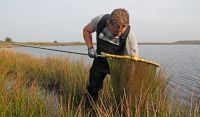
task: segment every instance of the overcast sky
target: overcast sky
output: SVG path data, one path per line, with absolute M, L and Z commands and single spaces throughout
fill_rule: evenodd
M 101 14 L 106 13 L 110 13 L 113 9 L 121 7 L 127 9 L 129 12 L 131 25 L 137 36 L 139 42 L 171 42 L 179 40 L 200 40 L 200 0 L 70 0 L 4 0 L 0 0 L 0 40 L 3 40 L 7 37 L 11 37 L 15 41 L 21 41 L 25 42 L 29 41 L 34 42 L 53 42 L 55 39 L 59 42 L 83 42 L 82 33 L 82 28 L 94 17 Z M 93 39 L 95 40 L 95 35 L 93 35 Z

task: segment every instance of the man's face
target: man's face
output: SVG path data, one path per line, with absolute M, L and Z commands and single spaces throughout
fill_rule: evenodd
M 111 33 L 115 36 L 119 36 L 125 31 L 128 26 L 128 24 L 124 24 L 120 23 L 117 21 L 112 21 L 112 19 L 110 23 L 111 25 Z

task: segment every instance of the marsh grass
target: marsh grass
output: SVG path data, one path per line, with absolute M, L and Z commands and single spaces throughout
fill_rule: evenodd
M 9 48 L 16 47 L 13 45 L 9 42 L 1 41 L 0 39 L 0 48 Z
M 128 103 L 126 93 L 121 99 L 120 108 L 116 100 L 116 96 L 113 90 L 109 76 L 105 79 L 103 88 L 99 100 L 92 111 L 88 111 L 85 107 L 84 103 L 84 97 L 86 90 L 85 88 L 87 83 L 88 73 L 90 65 L 82 60 L 76 61 L 72 61 L 67 57 L 59 57 L 37 58 L 28 55 L 16 53 L 11 51 L 0 51 L 0 117 L 8 117 L 12 116 L 17 117 L 37 116 L 44 117 L 74 117 L 72 116 L 81 117 L 93 116 L 104 117 L 120 117 L 124 116 L 133 117 L 131 116 L 140 117 L 149 117 L 153 116 L 166 117 L 170 116 L 173 117 L 185 117 L 189 116 L 194 117 L 199 117 L 200 104 L 199 100 L 193 100 L 192 95 L 190 105 L 181 103 L 177 99 L 172 103 L 169 97 L 170 91 L 167 86 L 166 76 L 162 70 L 158 71 L 153 79 L 144 84 L 140 85 L 140 89 L 137 94 L 133 99 L 135 103 Z M 150 91 L 145 90 L 143 89 L 150 89 Z

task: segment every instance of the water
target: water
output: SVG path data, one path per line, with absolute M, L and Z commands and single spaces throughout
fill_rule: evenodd
M 193 94 L 196 98 L 200 99 L 200 50 L 200 46 L 196 45 L 139 45 L 140 55 L 143 58 L 145 58 L 160 64 L 162 68 L 164 68 L 167 74 L 167 75 L 170 79 L 168 86 L 173 89 L 173 93 L 174 95 L 178 95 L 183 98 L 187 99 L 188 95 L 190 98 Z M 14 48 L 9 48 L 12 50 L 25 53 L 31 54 L 35 56 L 45 57 L 48 56 L 69 56 L 74 60 L 82 58 L 90 63 L 93 61 L 88 56 L 78 55 L 69 54 L 65 53 L 51 51 L 25 47 L 18 47 Z M 76 52 L 87 53 L 87 49 L 86 46 L 49 46 L 51 47 L 46 47 L 48 48 Z
M 196 98 L 200 99 L 200 46 L 198 45 L 143 45 L 139 47 L 141 56 L 157 62 L 157 63 L 161 64 L 161 67 L 163 67 L 167 73 L 167 77 L 171 78 L 169 84 L 168 84 L 173 90 L 174 95 L 178 95 L 184 99 L 187 99 L 192 96 Z

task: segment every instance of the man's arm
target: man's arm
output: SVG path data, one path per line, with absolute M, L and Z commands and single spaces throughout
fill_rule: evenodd
M 89 24 L 86 25 L 83 29 L 83 37 L 85 41 L 86 45 L 87 43 L 88 48 L 92 48 L 93 47 L 92 40 L 92 33 L 96 31 L 97 27 L 97 25 L 102 17 L 105 15 L 103 14 L 100 15 L 95 17 L 94 17 Z
M 93 48 L 92 37 L 92 33 L 94 32 L 92 27 L 91 23 L 87 24 L 83 29 L 83 37 L 88 48 Z

